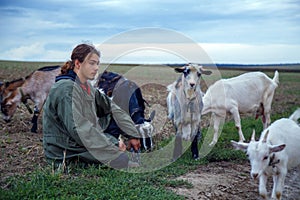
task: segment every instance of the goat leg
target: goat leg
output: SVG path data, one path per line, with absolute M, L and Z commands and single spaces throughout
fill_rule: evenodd
M 174 147 L 173 156 L 173 161 L 177 160 L 182 154 L 182 136 L 177 134 L 176 134 Z
M 201 134 L 200 129 L 194 137 L 192 142 L 191 147 L 192 156 L 194 160 L 198 160 L 199 158 L 198 142 L 200 140 Z
M 31 130 L 31 132 L 36 133 L 37 133 L 37 125 L 38 121 L 39 111 L 38 111 L 35 109 L 31 122 L 33 123 Z

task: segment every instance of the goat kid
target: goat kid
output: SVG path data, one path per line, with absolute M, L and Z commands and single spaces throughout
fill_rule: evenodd
M 238 130 L 239 137 L 239 141 L 245 141 L 241 126 L 240 113 L 251 113 L 256 112 L 256 118 L 262 115 L 262 120 L 265 130 L 271 122 L 270 118 L 271 106 L 275 90 L 278 86 L 279 82 L 279 74 L 276 70 L 272 80 L 268 76 L 261 72 L 249 72 L 233 78 L 219 80 L 209 87 L 203 98 L 204 108 L 203 106 L 202 114 L 206 114 L 212 111 L 212 116 L 214 123 L 213 127 L 214 129 L 214 134 L 212 142 L 208 145 L 213 146 L 217 143 L 218 137 L 219 126 L 222 120 L 225 119 L 227 113 L 231 114 L 235 122 L 235 125 Z
M 251 177 L 255 179 L 259 177 L 259 195 L 265 199 L 267 198 L 267 192 L 266 185 L 268 176 L 273 176 L 273 188 L 271 198 L 281 199 L 286 175 L 288 170 L 299 165 L 300 165 L 300 158 L 299 154 L 300 150 L 300 128 L 297 121 L 300 116 L 300 107 L 288 118 L 283 118 L 278 120 L 271 124 L 271 126 L 262 132 L 259 141 L 255 141 L 255 130 L 253 132 L 250 143 L 247 143 L 231 141 L 234 148 L 242 150 L 246 152 L 251 165 Z M 295 116 L 299 116 L 296 120 Z
M 154 145 L 153 143 L 152 136 L 153 138 L 154 127 L 152 123 L 155 116 L 156 111 L 152 111 L 148 120 L 141 124 L 135 124 L 136 128 L 141 135 L 141 138 L 143 147 L 146 151 L 149 150 L 153 150 Z
M 175 146 L 173 154 L 173 159 L 175 160 L 181 156 L 182 152 L 182 139 L 188 141 L 192 141 L 191 149 L 193 158 L 198 160 L 198 140 L 202 131 L 200 129 L 201 113 L 203 105 L 202 100 L 202 94 L 200 86 L 200 78 L 202 73 L 203 74 L 209 75 L 213 72 L 209 71 L 205 71 L 202 66 L 195 64 L 187 64 L 189 65 L 173 69 L 178 73 L 182 73 L 182 75 L 172 84 L 167 87 L 169 92 L 167 97 L 168 117 L 171 121 L 172 120 L 176 131 Z
M 48 94 L 51 87 L 55 83 L 55 78 L 60 72 L 60 66 L 48 66 L 39 69 L 34 72 L 27 77 L 24 82 L 20 87 L 15 88 L 15 90 L 11 91 L 9 95 L 3 98 L 1 105 L 1 110 L 3 114 L 3 119 L 7 122 L 9 122 L 13 116 L 17 108 L 21 102 L 26 103 L 28 99 L 32 100 L 35 104 L 34 109 L 34 114 L 32 120 L 33 125 L 30 132 L 37 132 L 37 122 L 38 116 L 46 99 Z M 28 105 L 27 108 L 31 111 Z

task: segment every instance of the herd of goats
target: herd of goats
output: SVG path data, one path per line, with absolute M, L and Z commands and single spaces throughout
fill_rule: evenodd
M 200 83 L 201 75 L 210 75 L 212 72 L 197 64 L 189 64 L 184 66 L 175 68 L 175 71 L 181 74 L 178 79 L 167 87 L 168 93 L 167 99 L 168 117 L 173 123 L 176 131 L 176 135 L 174 153 L 173 157 L 180 156 L 182 152 L 181 145 L 182 140 L 193 141 L 191 149 L 193 154 L 198 153 L 197 138 L 201 132 L 201 116 L 208 113 L 211 113 L 213 121 L 214 136 L 212 142 L 208 145 L 213 146 L 217 143 L 220 124 L 228 113 L 232 115 L 239 135 L 239 142 L 231 141 L 233 147 L 246 153 L 250 161 L 251 167 L 251 177 L 255 179 L 259 177 L 259 193 L 262 198 L 267 199 L 268 195 L 266 187 L 268 177 L 273 176 L 273 189 L 271 193 L 271 198 L 277 199 L 281 199 L 284 186 L 284 181 L 288 170 L 299 165 L 300 165 L 300 127 L 298 123 L 300 116 L 300 109 L 298 109 L 288 118 L 283 118 L 276 121 L 271 124 L 270 115 L 272 102 L 275 90 L 279 84 L 279 74 L 276 70 L 273 79 L 261 72 L 248 72 L 238 76 L 227 79 L 220 79 L 210 86 L 204 94 L 201 90 Z M 28 109 L 33 115 L 32 121 L 33 125 L 31 131 L 36 133 L 37 129 L 37 119 L 49 91 L 56 77 L 60 72 L 60 66 L 52 66 L 38 69 L 26 77 L 8 82 L 1 83 L 0 91 L 1 111 L 3 115 L 3 119 L 7 122 L 11 120 L 19 104 L 24 103 Z M 246 144 L 241 125 L 240 113 L 256 113 L 256 118 L 261 116 L 264 129 L 258 141 L 255 140 L 255 132 L 254 130 L 250 142 Z M 26 100 L 32 100 L 35 104 L 33 113 Z

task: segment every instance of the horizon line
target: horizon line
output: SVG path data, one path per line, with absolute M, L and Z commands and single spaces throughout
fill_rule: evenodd
M 289 62 L 271 63 L 244 63 L 226 62 L 207 63 L 199 63 L 197 64 L 208 65 L 234 65 L 253 66 L 262 66 L 281 65 L 300 65 L 300 61 L 298 62 Z M 123 62 L 117 63 L 119 62 L 111 63 L 104 62 L 99 65 L 115 64 L 122 65 L 183 65 L 188 63 L 182 62 L 177 62 L 171 63 L 173 62 L 159 63 L 143 63 L 135 62 L 137 63 L 131 62 Z M 43 60 L 45 61 L 37 60 L 36 61 L 30 60 L 8 60 L 0 59 L 0 62 L 25 62 L 30 63 L 28 62 L 41 63 L 64 63 L 67 61 L 49 61 Z

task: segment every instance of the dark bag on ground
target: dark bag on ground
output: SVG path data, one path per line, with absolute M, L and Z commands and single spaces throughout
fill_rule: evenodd
M 141 90 L 136 83 L 123 77 L 123 76 L 113 72 L 105 71 L 99 75 L 97 83 L 97 88 L 103 91 L 107 95 L 112 98 L 115 103 L 121 108 L 128 113 L 137 127 L 142 136 L 141 141 L 142 146 L 145 150 L 153 148 L 152 139 L 152 134 L 153 130 L 150 130 L 151 133 L 148 133 L 148 131 L 144 131 L 143 125 L 147 125 L 154 118 L 154 112 L 149 119 L 145 119 L 145 104 L 149 104 L 144 100 Z M 112 119 L 108 127 L 105 131 L 110 134 L 117 138 L 118 138 L 120 134 L 127 136 L 117 125 L 113 118 Z M 153 129 L 152 125 L 150 125 L 152 128 Z

